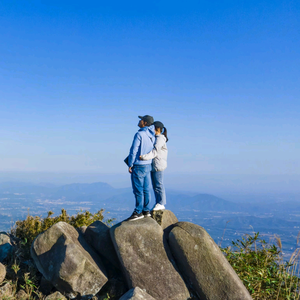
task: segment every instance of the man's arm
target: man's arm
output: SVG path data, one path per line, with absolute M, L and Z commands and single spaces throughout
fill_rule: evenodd
M 129 155 L 128 160 L 128 164 L 130 170 L 131 169 L 133 166 L 133 164 L 136 159 L 136 156 L 138 152 L 141 142 L 141 137 L 139 133 L 136 133 L 133 140 L 132 146 L 131 146 Z M 130 171 L 129 169 L 129 173 Z
M 155 158 L 157 156 L 158 152 L 163 146 L 165 142 L 165 140 L 164 138 L 159 136 L 159 137 L 156 138 L 156 141 L 153 149 L 148 153 L 140 156 L 140 159 L 143 160 L 149 160 Z

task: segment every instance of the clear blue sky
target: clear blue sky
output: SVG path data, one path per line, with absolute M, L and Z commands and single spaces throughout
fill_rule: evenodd
M 0 138 L 0 172 L 92 172 L 118 174 L 127 172 L 123 159 L 127 155 L 133 136 L 137 129 L 138 115 L 150 114 L 165 124 L 169 131 L 169 165 L 167 174 L 206 174 L 219 176 L 234 175 L 300 175 L 300 1 L 255 1 L 90 1 L 5 1 L 0 2 Z

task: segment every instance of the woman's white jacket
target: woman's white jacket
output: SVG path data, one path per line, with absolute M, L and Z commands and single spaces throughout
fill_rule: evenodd
M 145 155 L 141 155 L 141 159 L 144 160 L 148 160 L 153 159 L 152 164 L 152 169 L 155 171 L 163 171 L 167 166 L 167 159 L 168 151 L 166 143 L 166 137 L 162 134 L 158 135 L 156 135 L 156 138 L 153 150 Z

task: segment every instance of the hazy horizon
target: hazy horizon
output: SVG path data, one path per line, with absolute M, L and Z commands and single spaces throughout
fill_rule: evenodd
M 248 201 L 261 199 L 266 201 L 272 199 L 300 200 L 300 187 L 296 184 L 300 181 L 300 176 L 295 175 L 291 176 L 277 175 L 270 176 L 256 175 L 229 175 L 189 174 L 176 174 L 168 172 L 165 175 L 165 182 L 166 188 L 178 191 L 196 193 L 204 193 L 211 194 L 231 200 L 236 201 Z M 115 188 L 131 188 L 130 177 L 126 170 L 122 173 L 117 174 L 85 173 L 72 173 L 62 172 L 58 173 L 50 172 L 8 172 L 6 173 L 0 172 L 0 183 L 11 182 L 19 182 L 31 184 L 45 184 L 62 185 L 76 183 L 85 183 L 104 182 L 109 184 Z

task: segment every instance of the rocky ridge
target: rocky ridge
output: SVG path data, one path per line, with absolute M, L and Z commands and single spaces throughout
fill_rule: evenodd
M 44 292 L 40 299 L 116 299 L 125 300 L 129 299 L 184 300 L 190 299 L 201 300 L 243 300 L 252 299 L 249 293 L 218 247 L 206 231 L 200 226 L 187 222 L 179 222 L 174 214 L 169 210 L 153 212 L 152 218 L 149 217 L 134 221 L 123 221 L 110 228 L 104 223 L 97 221 L 82 230 L 77 230 L 68 224 L 63 222 L 57 223 L 37 237 L 31 245 L 31 255 L 35 266 L 43 276 L 40 284 Z M 5 259 L 14 249 L 12 238 L 8 234 L 0 233 L 0 300 L 12 294 L 11 286 L 4 280 L 6 272 L 5 265 Z M 29 295 L 25 293 L 22 297 L 29 299 Z M 110 294 L 109 298 L 104 297 Z

